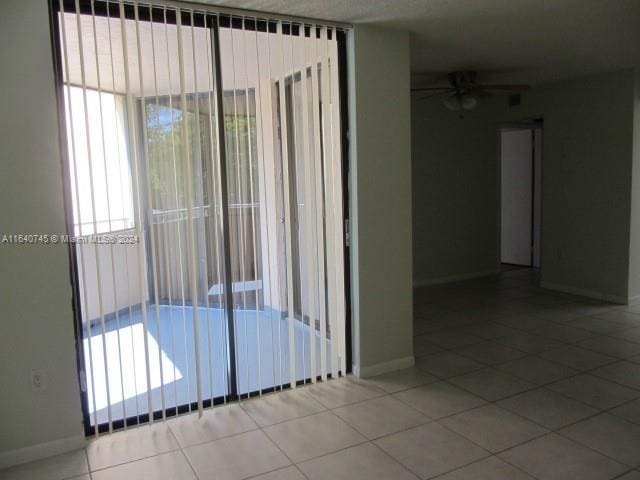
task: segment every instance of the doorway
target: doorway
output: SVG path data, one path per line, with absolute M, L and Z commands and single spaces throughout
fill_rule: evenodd
M 532 121 L 504 126 L 500 129 L 500 188 L 501 196 L 500 219 L 500 261 L 505 265 L 539 268 L 541 259 L 540 251 L 541 243 L 541 198 L 542 150 L 543 128 L 541 119 Z
M 56 1 L 53 21 L 63 149 L 68 232 L 72 263 L 78 363 L 86 435 L 111 431 L 281 389 L 344 375 L 349 371 L 346 304 L 343 196 L 343 162 L 344 54 L 347 39 L 335 27 L 231 16 L 208 10 L 93 0 Z

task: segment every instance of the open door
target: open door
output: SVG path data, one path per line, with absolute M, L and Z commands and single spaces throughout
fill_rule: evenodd
M 501 263 L 531 267 L 540 267 L 540 209 L 541 190 L 540 185 L 542 128 L 537 127 L 521 127 L 505 128 L 501 130 Z

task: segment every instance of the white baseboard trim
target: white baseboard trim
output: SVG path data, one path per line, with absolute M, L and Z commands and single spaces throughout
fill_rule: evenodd
M 86 437 L 82 434 L 79 435 L 38 444 L 18 449 L 0 452 L 0 469 L 16 465 L 46 458 L 84 448 L 86 445 Z
M 539 287 L 546 289 L 580 296 L 597 300 L 601 300 L 621 304 L 628 304 L 630 299 L 626 297 L 608 294 L 569 286 L 546 282 L 541 282 Z
M 415 360 L 414 356 L 408 356 L 402 358 L 396 359 L 386 362 L 384 362 L 361 368 L 354 366 L 353 369 L 353 374 L 360 378 L 366 378 L 386 373 L 411 367 L 415 365 Z
M 628 299 L 627 304 L 631 305 L 632 304 L 637 304 L 640 299 L 640 295 L 633 295 L 635 296 L 630 296 Z
M 494 275 L 500 273 L 500 269 L 496 268 L 496 269 L 487 270 L 483 271 L 459 274 L 423 280 L 415 281 L 413 285 L 414 288 L 423 287 L 459 281 L 477 278 Z

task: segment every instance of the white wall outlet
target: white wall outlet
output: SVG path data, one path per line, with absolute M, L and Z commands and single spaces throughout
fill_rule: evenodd
M 46 389 L 46 376 L 44 371 L 39 369 L 31 369 L 31 387 L 34 392 L 41 392 Z

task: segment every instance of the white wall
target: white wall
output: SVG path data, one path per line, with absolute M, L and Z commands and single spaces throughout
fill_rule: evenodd
M 627 301 L 629 260 L 632 144 L 633 130 L 633 71 L 625 70 L 560 83 L 535 90 L 522 97 L 522 105 L 510 109 L 505 113 L 510 119 L 544 115 L 544 130 L 542 192 L 542 286 L 622 302 Z
M 634 301 L 640 298 L 640 68 L 636 68 L 634 72 L 633 113 L 633 149 L 631 183 L 631 209 L 630 216 L 631 226 L 630 230 L 629 267 L 629 281 L 628 294 L 630 301 Z
M 415 252 L 428 252 L 432 262 L 415 261 L 416 279 L 429 279 L 443 276 L 443 266 L 454 265 L 456 272 L 477 272 L 481 266 L 495 264 L 497 240 L 494 245 L 484 243 L 496 233 L 495 182 L 487 172 L 495 171 L 496 154 L 492 156 L 492 145 L 498 142 L 495 133 L 499 123 L 544 116 L 544 131 L 542 189 L 542 284 L 547 287 L 622 302 L 628 298 L 632 158 L 634 115 L 633 101 L 634 75 L 629 69 L 536 88 L 524 95 L 520 106 L 508 108 L 505 99 L 481 104 L 478 114 L 460 121 L 435 102 L 414 103 L 414 170 L 420 168 L 433 175 L 414 175 L 414 186 L 422 180 L 424 190 L 433 192 L 427 196 L 414 196 L 414 207 L 416 227 L 433 232 L 432 236 L 416 235 L 414 246 Z M 423 133 L 428 139 L 416 137 L 417 124 L 427 127 Z M 462 157 L 467 159 L 467 164 L 454 167 Z M 455 201 L 451 199 L 452 191 L 460 192 Z M 445 112 L 450 114 L 448 119 L 442 119 Z
M 413 363 L 412 339 L 411 180 L 411 125 L 409 73 L 409 37 L 407 33 L 365 26 L 356 26 L 349 40 L 350 70 L 350 129 L 351 165 L 350 178 L 352 249 L 351 255 L 352 299 L 354 331 L 354 370 L 364 376 L 409 365 Z
M 140 249 L 138 244 L 120 244 L 111 245 L 77 244 L 76 249 L 79 276 L 79 292 L 87 292 L 87 298 L 81 297 L 81 309 L 84 321 L 97 319 L 101 317 L 101 307 L 104 315 L 132 306 L 139 305 L 142 299 L 139 264 Z M 98 272 L 96 259 L 99 259 L 100 267 L 100 282 L 101 288 L 98 287 Z M 123 233 L 127 235 L 136 235 L 134 230 Z M 82 266 L 82 260 L 84 260 L 84 276 Z M 149 299 L 146 291 L 145 298 Z
M 23 246 L 0 244 L 0 263 L 2 270 L 0 277 L 0 376 L 0 466 L 7 461 L 17 461 L 39 449 L 15 451 L 48 442 L 47 453 L 54 453 L 82 443 L 81 414 L 77 382 L 68 254 L 66 246 Z M 65 229 L 55 96 L 47 3 L 41 0 L 8 0 L 3 2 L 0 20 L 0 63 L 3 67 L 0 77 L 0 91 L 4 92 L 0 106 L 0 134 L 2 174 L 0 178 L 0 224 L 2 233 L 63 233 Z M 46 375 L 46 389 L 40 393 L 33 393 L 30 383 L 31 368 L 42 369 Z
M 498 272 L 500 262 L 499 239 L 499 191 L 500 185 L 498 104 L 494 101 L 482 102 L 477 110 L 466 113 L 464 118 L 445 108 L 439 98 L 420 100 L 416 94 L 412 101 L 412 126 L 413 242 L 414 282 L 416 286 Z

